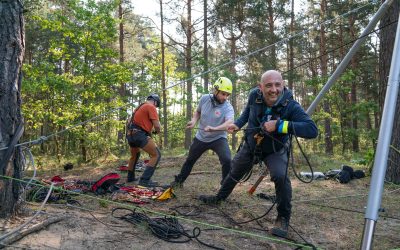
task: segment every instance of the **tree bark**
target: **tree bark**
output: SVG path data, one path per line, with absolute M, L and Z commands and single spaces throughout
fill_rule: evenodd
M 167 120 L 168 122 L 167 115 L 168 117 L 167 108 L 167 99 L 166 80 L 165 59 L 165 51 L 164 30 L 164 24 L 163 5 L 163 1 L 159 0 L 160 6 L 160 11 L 161 33 L 161 80 L 162 88 L 163 94 L 162 92 L 163 110 L 163 144 L 165 148 L 168 147 L 169 142 L 168 139 L 168 125 Z
M 22 128 L 21 101 L 21 88 L 22 74 L 21 70 L 25 48 L 23 9 L 21 2 L 16 0 L 2 0 L 0 3 L 0 96 L 0 148 L 9 147 L 13 140 L 18 139 L 18 127 Z M 22 155 L 19 147 L 14 148 L 10 147 L 10 153 L 8 153 L 8 149 L 0 151 L 0 217 L 4 218 L 10 216 L 17 210 L 20 193 L 20 183 L 17 179 L 21 179 L 22 175 L 21 171 L 22 167 Z M 11 154 L 9 158 L 7 154 Z
M 276 42 L 275 29 L 275 22 L 273 6 L 273 1 L 271 0 L 267 0 L 267 19 L 269 31 L 271 35 L 271 41 L 268 43 L 273 45 L 272 47 L 271 45 L 270 52 L 271 52 L 269 60 L 271 61 L 271 66 L 273 69 L 277 68 L 277 60 L 275 42 Z
M 294 93 L 294 77 L 295 73 L 293 72 L 294 70 L 294 49 L 293 42 L 294 44 L 294 39 L 290 39 L 289 42 L 289 65 L 288 69 L 289 73 L 288 78 L 288 86 Z M 293 34 L 294 34 L 294 21 L 295 23 L 294 16 L 294 0 L 292 0 L 291 3 L 290 22 L 290 33 Z
M 203 26 L 204 32 L 203 30 L 204 36 L 203 40 L 204 48 L 203 52 L 204 62 L 204 72 L 206 72 L 204 75 L 204 83 L 203 88 L 204 86 L 204 91 L 207 92 L 208 88 L 209 77 L 208 70 L 209 63 L 208 60 L 208 20 L 207 13 L 208 11 L 207 0 L 204 0 L 203 11 L 204 9 L 204 28 Z
M 399 18 L 400 5 L 399 1 L 394 1 L 391 7 L 388 11 L 387 15 L 384 16 L 380 23 L 380 27 L 393 23 L 393 24 L 382 29 L 380 33 L 380 82 L 380 110 L 383 111 L 384 100 L 386 92 L 386 87 L 388 83 L 388 79 L 395 39 L 397 23 L 394 23 Z M 388 158 L 388 162 L 386 176 L 386 180 L 399 184 L 400 184 L 400 130 L 400 93 L 397 99 L 396 110 L 392 133 L 391 146 Z
M 326 50 L 326 39 L 325 28 L 324 24 L 321 25 L 320 38 L 320 44 L 321 64 L 321 68 L 322 76 L 325 77 L 328 75 L 327 62 L 328 60 Z M 331 122 L 330 118 L 326 118 L 324 119 L 325 141 L 325 153 L 329 154 L 333 154 L 332 132 L 331 129 Z M 321 3 L 321 19 L 324 20 L 325 15 L 326 17 L 326 13 L 327 5 L 326 0 L 322 0 Z M 326 113 L 330 114 L 329 102 L 326 100 L 323 104 L 323 108 Z
M 192 71 L 192 37 L 193 33 L 192 29 L 191 10 L 192 10 L 191 6 L 192 0 L 188 0 L 187 3 L 187 14 L 186 39 L 187 37 L 186 43 L 185 56 L 186 68 L 187 76 L 186 74 L 187 82 L 187 92 L 186 115 L 187 121 L 191 120 L 192 113 L 192 86 L 193 80 L 191 79 Z M 192 130 L 190 129 L 186 129 L 185 132 L 185 149 L 189 149 L 192 139 Z
M 358 125 L 358 113 L 355 109 L 353 112 L 352 119 L 352 127 L 353 131 L 352 136 L 352 148 L 354 152 L 358 152 L 360 151 L 359 146 Z M 354 107 L 357 105 L 357 78 L 351 82 L 351 106 Z M 356 31 L 354 26 L 355 22 L 355 17 L 352 15 L 349 16 L 349 20 L 350 34 L 351 40 L 355 40 L 357 38 L 356 35 Z M 358 65 L 359 56 L 358 55 L 354 55 L 351 60 L 350 66 L 354 72 L 356 72 Z
M 119 28 L 119 64 L 123 64 L 125 60 L 124 51 L 124 20 L 123 11 L 122 0 L 120 0 L 118 6 Z M 118 131 L 117 143 L 121 149 L 124 142 L 125 129 L 121 127 Z M 120 85 L 119 90 L 119 94 L 121 98 L 122 98 L 125 103 L 126 99 L 126 89 L 125 82 L 121 82 Z M 124 122 L 127 118 L 126 112 L 121 109 L 119 112 L 119 121 L 123 124 L 125 123 Z
M 235 6 L 230 6 L 230 10 L 237 15 L 233 18 L 228 20 L 229 23 L 226 23 L 227 20 L 220 24 L 221 28 L 221 33 L 224 38 L 229 41 L 230 49 L 231 61 L 234 62 L 230 65 L 229 70 L 231 74 L 232 86 L 232 92 L 230 100 L 233 107 L 234 112 L 236 115 L 238 111 L 237 102 L 238 97 L 237 94 L 237 73 L 235 68 L 236 64 L 237 50 L 237 42 L 243 35 L 245 31 L 245 12 L 243 3 L 236 3 Z M 232 144 L 231 142 L 232 149 L 236 150 L 237 144 L 237 136 L 234 134 L 232 134 Z M 224 31 L 225 26 L 227 26 L 230 28 L 226 28 L 229 34 L 229 36 L 226 35 Z M 226 13 L 222 12 L 218 15 L 224 15 L 222 19 L 226 18 Z M 234 34 L 236 29 L 238 34 Z M 231 24 L 234 23 L 234 26 Z
M 234 78 L 232 84 L 232 89 L 231 102 L 234 112 L 234 114 L 237 114 L 237 86 L 236 81 Z M 236 58 L 237 51 L 236 44 L 237 39 L 234 38 L 236 38 L 232 32 L 231 36 L 232 40 L 230 40 L 230 44 L 231 60 L 235 62 Z M 232 149 L 236 150 L 237 144 L 237 137 L 235 133 L 233 133 L 232 136 Z M 236 63 L 235 63 L 232 63 L 230 69 L 231 72 L 233 76 L 236 76 L 236 71 L 235 67 Z

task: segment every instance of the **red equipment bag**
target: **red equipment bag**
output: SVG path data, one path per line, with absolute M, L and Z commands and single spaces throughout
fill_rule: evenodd
M 91 188 L 92 191 L 98 193 L 103 193 L 107 192 L 108 189 L 115 184 L 120 180 L 120 175 L 116 173 L 110 173 L 108 174 L 107 174 L 94 183 Z

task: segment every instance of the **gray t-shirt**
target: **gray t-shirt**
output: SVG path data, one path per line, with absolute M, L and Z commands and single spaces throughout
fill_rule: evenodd
M 223 137 L 227 138 L 227 131 L 219 131 L 205 132 L 203 129 L 207 126 L 218 126 L 231 119 L 233 122 L 234 116 L 234 111 L 232 106 L 229 101 L 225 101 L 223 104 L 219 104 L 219 103 L 213 100 L 213 94 L 203 95 L 200 99 L 199 104 L 196 111 L 200 113 L 199 125 L 199 129 L 195 135 L 198 140 L 205 142 L 211 142 Z

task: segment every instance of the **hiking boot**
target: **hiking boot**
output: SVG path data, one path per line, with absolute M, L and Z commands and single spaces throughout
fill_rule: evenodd
M 183 183 L 175 181 L 174 181 L 170 183 L 170 187 L 175 188 L 182 188 L 183 187 Z
M 127 176 L 127 181 L 125 182 L 133 182 L 138 180 L 139 179 L 135 178 L 135 172 L 133 171 L 128 171 Z
M 144 186 L 147 187 L 153 187 L 158 186 L 158 184 L 157 182 L 153 182 L 151 179 L 155 171 L 155 169 L 156 168 L 147 166 L 142 175 L 139 181 L 138 185 Z
M 271 234 L 276 236 L 286 238 L 288 233 L 289 221 L 289 219 L 285 217 L 279 215 L 275 221 L 275 222 L 274 226 L 271 231 Z
M 197 198 L 201 201 L 206 204 L 211 205 L 216 205 L 220 203 L 223 200 L 218 197 L 214 195 L 201 195 Z
M 183 182 L 179 180 L 177 176 L 175 176 L 175 180 L 174 181 L 170 183 L 170 187 L 175 188 L 182 188 L 183 186 Z

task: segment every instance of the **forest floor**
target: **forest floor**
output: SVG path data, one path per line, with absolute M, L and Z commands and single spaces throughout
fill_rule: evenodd
M 297 249 L 308 242 L 321 249 L 360 249 L 364 224 L 364 207 L 366 206 L 369 189 L 370 177 L 353 180 L 346 184 L 341 184 L 333 180 L 316 180 L 309 184 L 302 183 L 290 172 L 293 190 L 293 210 L 288 239 L 276 238 L 269 233 L 276 215 L 275 206 L 267 215 L 256 221 L 242 224 L 238 223 L 258 217 L 266 213 L 273 203 L 256 195 L 251 196 L 246 193 L 259 176 L 257 170 L 247 182 L 239 184 L 227 200 L 218 206 L 203 205 L 197 198 L 199 194 L 215 194 L 219 187 L 221 175 L 220 165 L 215 155 L 207 153 L 200 158 L 183 187 L 175 190 L 176 197 L 166 201 L 152 201 L 148 204 L 138 205 L 126 202 L 120 204 L 105 200 L 110 199 L 109 195 L 101 196 L 73 196 L 81 205 L 75 207 L 48 202 L 44 208 L 44 212 L 31 223 L 39 223 L 57 217 L 61 219 L 8 245 L 5 249 L 176 249 L 208 249 L 195 239 L 184 243 L 171 243 L 155 237 L 144 224 L 136 225 L 113 217 L 111 213 L 113 208 L 122 206 L 146 213 L 150 218 L 173 214 L 178 215 L 178 220 L 188 234 L 192 234 L 195 227 L 202 229 L 198 239 L 206 244 L 223 249 Z M 373 243 L 373 249 L 392 249 L 400 247 L 400 194 L 399 186 L 386 184 L 382 200 L 382 211 L 377 223 Z M 39 170 L 39 178 L 50 178 L 56 174 L 66 179 L 97 179 L 109 172 L 117 172 L 118 166 L 127 162 L 115 159 L 95 165 L 88 164 L 65 171 L 61 167 Z M 167 185 L 179 171 L 186 156 L 163 157 L 153 179 Z M 41 203 L 29 203 L 24 206 L 26 212 L 8 220 L 0 220 L 0 236 L 27 220 L 38 210 Z M 266 177 L 254 194 L 274 195 L 274 184 Z M 121 172 L 121 182 L 125 182 L 126 174 Z M 178 241 L 188 239 L 182 236 Z

